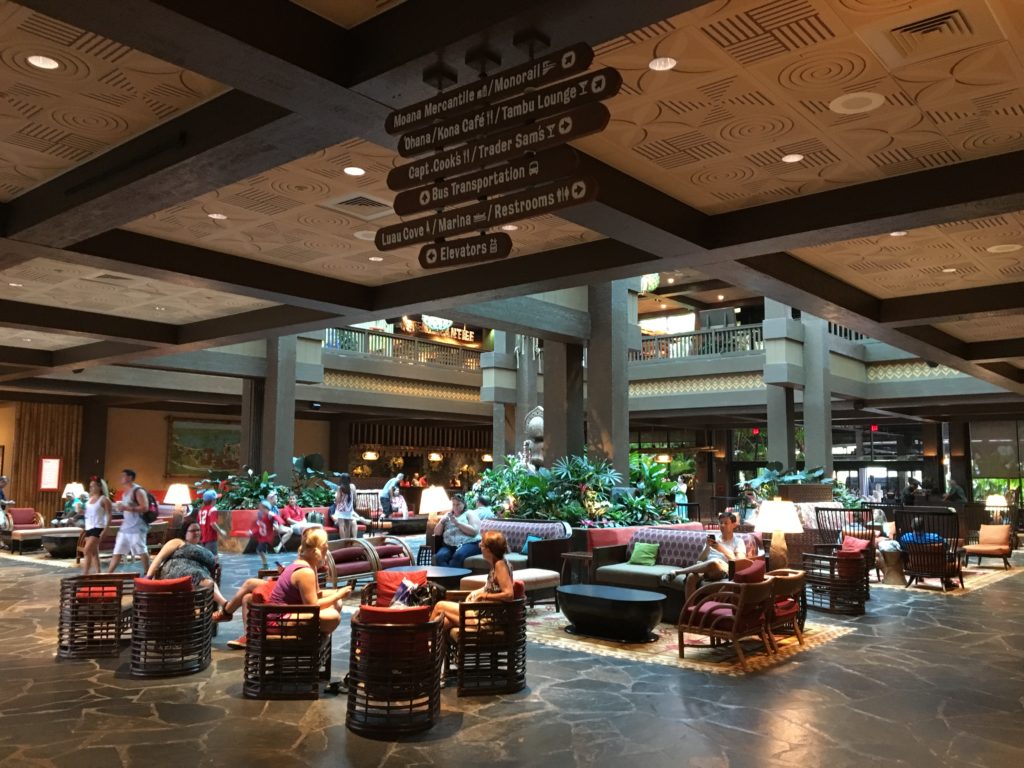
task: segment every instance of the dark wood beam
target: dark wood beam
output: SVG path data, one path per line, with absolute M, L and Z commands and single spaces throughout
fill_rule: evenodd
M 901 297 L 882 301 L 879 316 L 880 321 L 890 326 L 917 325 L 944 322 L 954 322 L 974 318 L 996 317 L 1024 313 L 1024 283 L 1019 282 Z
M 273 335 L 288 335 L 335 326 L 349 322 L 331 313 L 285 306 L 276 306 L 183 325 L 178 330 L 179 352 L 200 348 L 196 345 L 225 345 L 262 338 Z
M 1008 362 L 994 362 L 990 363 L 984 363 L 980 366 L 990 371 L 996 375 L 1018 383 L 1024 383 L 1024 371 L 1016 366 Z
M 0 326 L 92 337 L 118 341 L 141 342 L 152 345 L 169 346 L 177 344 L 177 327 L 169 324 L 125 318 L 117 316 L 9 300 L 0 300 Z
M 663 297 L 670 298 L 691 293 L 697 293 L 714 290 L 722 290 L 733 286 L 724 280 L 714 279 L 707 279 L 684 283 L 664 284 L 650 293 Z
M 54 371 L 88 363 L 89 367 L 116 362 L 128 356 L 133 356 L 143 353 L 151 353 L 154 347 L 114 341 L 103 341 L 60 350 L 53 353 L 49 365 Z
M 53 352 L 37 349 L 7 346 L 0 346 L 0 364 L 11 367 L 26 367 L 30 368 L 48 366 L 52 364 Z
M 1024 338 L 1017 337 L 994 341 L 976 342 L 968 343 L 963 355 L 964 359 L 973 362 L 990 362 L 1014 358 L 1024 358 Z
M 901 333 L 947 352 L 960 358 L 965 358 L 969 346 L 961 340 L 930 325 L 904 327 L 900 329 Z
M 340 315 L 352 308 L 367 309 L 371 307 L 371 292 L 364 286 L 346 281 L 123 230 L 112 230 L 69 247 L 67 251 L 50 257 L 101 268 L 154 278 L 193 288 L 218 290 L 307 309 Z
M 522 333 L 540 338 L 567 343 L 580 343 L 591 339 L 591 320 L 589 312 L 560 305 L 549 301 L 527 296 L 523 296 L 473 304 L 464 304 L 445 314 L 455 320 L 487 328 L 495 328 L 515 333 Z
M 812 294 L 819 300 L 817 305 L 824 308 L 830 305 L 843 308 L 873 320 L 877 320 L 880 312 L 881 301 L 867 293 L 806 263 L 787 253 L 772 253 L 741 260 L 741 263 L 761 274 L 775 279 L 777 285 L 787 287 L 777 295 L 762 291 L 763 285 L 753 289 L 750 285 L 741 286 L 750 290 L 761 292 L 779 301 L 805 309 L 789 300 L 796 295 Z M 733 264 L 725 263 L 720 268 L 724 274 L 729 274 Z M 822 311 L 806 310 L 823 317 L 828 317 Z

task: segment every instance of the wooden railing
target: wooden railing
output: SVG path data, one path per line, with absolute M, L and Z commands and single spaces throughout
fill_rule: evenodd
M 713 356 L 736 353 L 763 351 L 764 347 L 762 326 L 758 324 L 728 328 L 712 329 L 686 333 L 643 338 L 640 352 L 631 352 L 631 360 L 645 361 Z
M 480 351 L 411 337 L 351 328 L 326 329 L 323 345 L 325 349 L 389 359 L 404 363 L 432 365 L 471 371 L 480 370 Z
M 855 342 L 860 341 L 866 338 L 865 334 L 853 330 L 832 322 L 828 322 L 828 332 L 832 335 L 846 340 Z

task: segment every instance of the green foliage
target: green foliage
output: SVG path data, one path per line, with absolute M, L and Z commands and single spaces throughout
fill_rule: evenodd
M 221 510 L 244 509 L 253 509 L 273 491 L 277 491 L 282 507 L 287 501 L 289 494 L 295 493 L 300 507 L 328 506 L 333 502 L 335 486 L 309 457 L 293 458 L 292 487 L 279 484 L 276 475 L 265 471 L 261 473 L 246 466 L 240 473 L 221 478 L 213 476 L 194 484 L 196 499 L 193 503 L 193 508 L 200 506 L 203 492 L 212 488 L 219 494 L 217 508 Z M 338 473 L 331 473 L 335 478 Z
M 757 477 L 749 482 L 750 487 L 763 498 L 772 498 L 778 495 L 778 485 L 783 484 L 832 484 L 834 479 L 825 476 L 825 472 L 823 467 L 802 470 L 795 468 L 783 470 L 782 465 L 776 461 L 762 468 Z M 737 488 L 741 490 L 749 483 L 741 482 L 736 484 Z
M 860 508 L 862 503 L 860 496 L 850 490 L 844 485 L 835 485 L 833 488 L 833 500 L 841 503 L 844 508 L 855 509 Z

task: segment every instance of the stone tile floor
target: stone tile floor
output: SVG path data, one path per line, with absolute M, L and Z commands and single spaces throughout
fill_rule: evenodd
M 857 631 L 770 671 L 739 678 L 670 669 L 530 644 L 528 652 L 528 690 L 514 696 L 462 698 L 445 689 L 441 723 L 428 733 L 399 742 L 371 741 L 346 732 L 344 696 L 311 702 L 262 702 L 241 699 L 241 654 L 224 648 L 241 624 L 227 625 L 215 640 L 214 663 L 202 675 L 144 682 L 127 677 L 127 650 L 118 660 L 58 661 L 55 657 L 57 580 L 69 570 L 2 559 L 0 570 L 5 586 L 0 601 L 0 765 L 89 767 L 144 766 L 448 766 L 616 766 L 727 768 L 799 766 L 981 766 L 999 768 L 1024 765 L 1024 578 L 1010 578 L 962 598 L 876 589 L 867 616 L 847 620 Z M 226 556 L 224 583 L 228 590 L 259 567 L 255 556 Z M 342 627 L 335 640 L 335 673 L 347 666 L 348 632 Z

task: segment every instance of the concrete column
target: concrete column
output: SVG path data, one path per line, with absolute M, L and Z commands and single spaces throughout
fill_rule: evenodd
M 584 440 L 583 413 L 583 388 L 582 345 L 546 341 L 544 348 L 544 448 L 545 464 L 549 467 L 558 459 L 568 455 L 582 453 Z
M 255 379 L 242 379 L 241 437 L 240 456 L 241 466 L 255 469 L 261 469 L 263 432 L 262 427 L 265 392 L 265 380 L 261 378 Z
M 589 376 L 587 384 L 587 449 L 590 456 L 605 458 L 611 461 L 615 469 L 625 478 L 629 477 L 629 456 L 628 351 L 633 319 L 629 317 L 629 281 L 622 280 L 589 286 L 588 299 L 592 333 L 588 348 L 588 366 L 593 375 Z
M 108 406 L 88 403 L 83 406 L 82 436 L 79 454 L 80 477 L 87 478 L 94 476 L 104 477 L 108 418 Z
M 297 343 L 296 336 L 268 337 L 266 358 L 267 370 L 265 394 L 263 401 L 263 434 L 261 456 L 261 469 L 277 474 L 280 482 L 288 485 L 291 479 L 295 424 L 296 353 Z
M 949 422 L 948 426 L 950 458 L 949 470 L 951 478 L 957 482 L 965 491 L 969 500 L 973 501 L 969 425 L 967 421 L 958 420 Z
M 802 317 L 804 328 L 804 358 L 803 363 L 805 384 L 803 406 L 803 419 L 805 434 L 805 466 L 809 468 L 822 466 L 827 476 L 833 472 L 831 420 L 832 415 L 830 377 L 829 342 L 826 320 L 805 313 Z
M 768 436 L 767 457 L 769 462 L 777 462 L 790 469 L 795 463 L 795 422 L 794 393 L 791 388 L 775 385 L 767 385 L 767 426 Z
M 514 438 L 515 452 L 519 451 L 525 438 L 524 420 L 527 413 L 538 405 L 538 370 L 536 354 L 536 339 L 532 337 L 523 335 L 517 335 L 515 344 L 517 361 L 516 378 L 516 393 L 515 434 Z
M 516 335 L 496 330 L 492 334 L 494 349 L 481 355 L 481 401 L 492 403 L 492 443 L 491 452 L 494 459 L 493 467 L 503 465 L 507 455 L 514 454 L 520 450 L 521 444 L 516 442 L 517 421 L 521 420 L 525 413 L 517 414 L 517 386 Z

